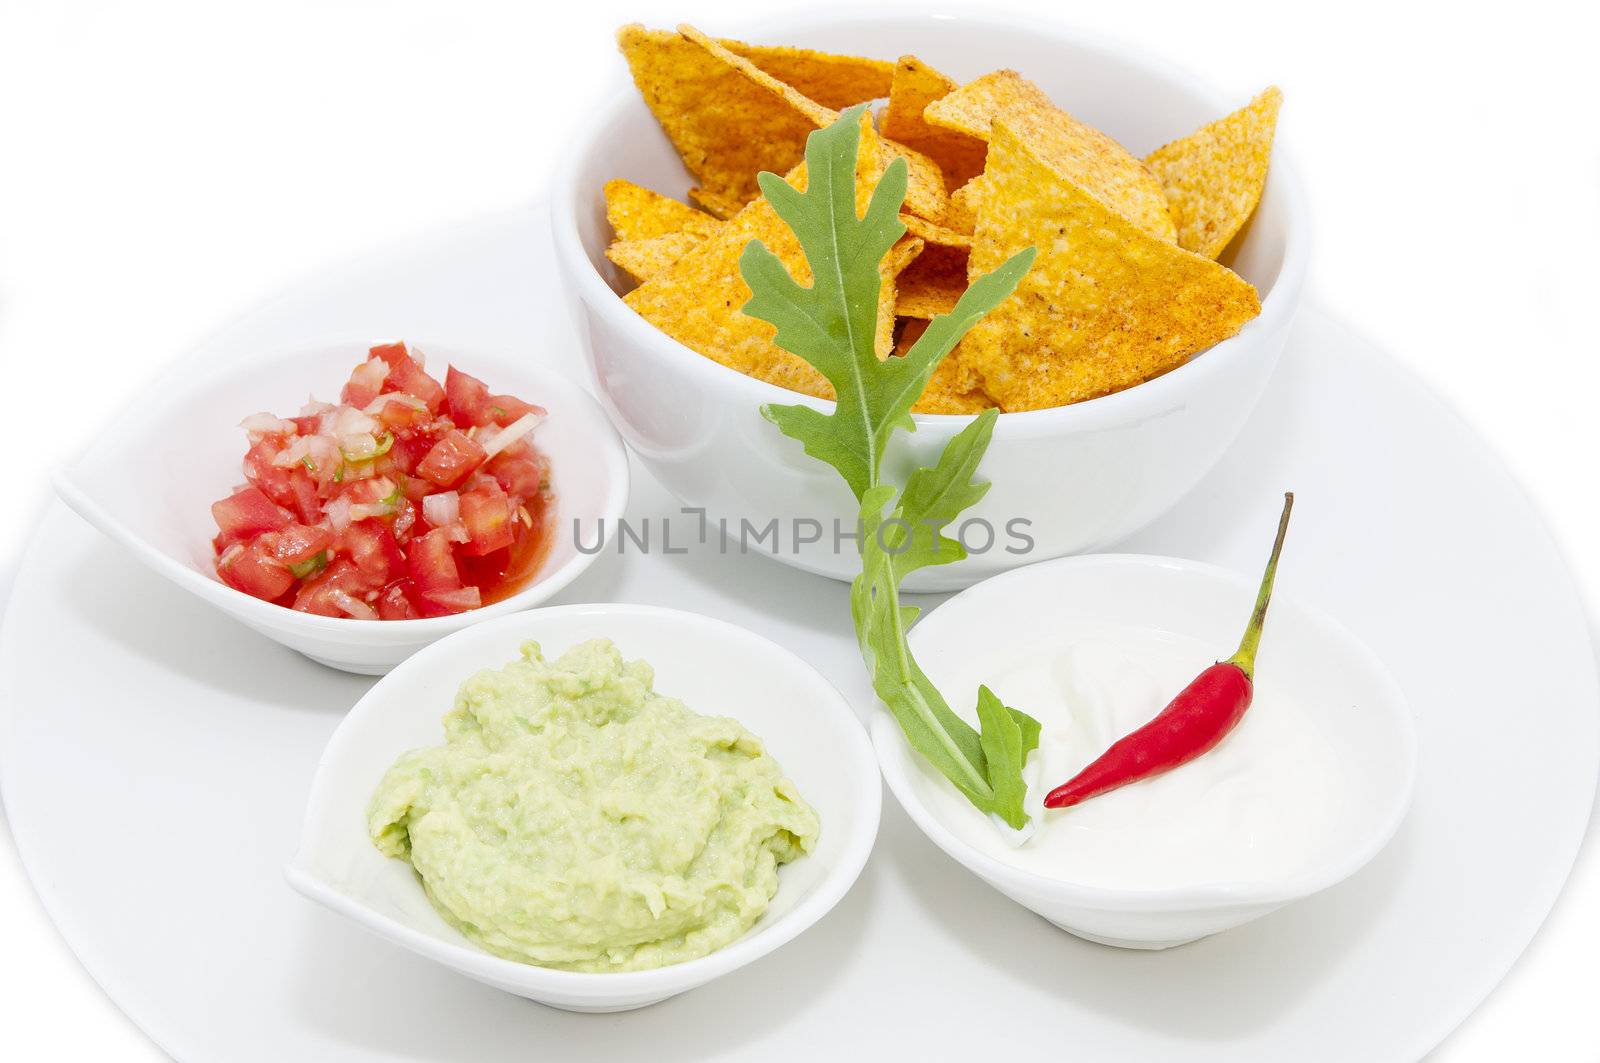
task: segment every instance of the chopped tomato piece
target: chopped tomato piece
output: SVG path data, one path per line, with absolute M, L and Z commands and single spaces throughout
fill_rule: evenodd
M 382 358 L 370 357 L 367 361 L 356 367 L 341 392 L 341 404 L 363 409 L 378 397 L 390 372 L 390 367 Z
M 380 597 L 376 605 L 379 618 L 385 620 L 399 620 L 419 618 L 421 615 L 406 594 L 407 581 L 398 581 L 387 588 Z
M 405 557 L 391 529 L 379 520 L 369 519 L 353 523 L 340 535 L 340 548 L 351 560 L 361 573 L 377 584 L 382 585 L 405 575 Z
M 525 402 L 512 395 L 492 395 L 489 400 L 489 413 L 494 422 L 502 427 L 507 426 L 529 413 L 545 414 L 544 408 Z
M 483 382 L 458 370 L 452 364 L 447 370 L 445 385 L 447 400 L 447 410 L 452 420 L 459 426 L 480 426 L 488 424 L 492 420 L 489 390 Z
M 461 553 L 471 556 L 481 556 L 513 544 L 516 535 L 515 512 L 510 499 L 495 481 L 490 480 L 461 495 L 459 504 L 460 516 L 469 536 L 469 541 L 461 546 Z
M 481 464 L 488 457 L 482 446 L 458 429 L 452 429 L 430 449 L 416 467 L 416 474 L 444 488 L 448 488 L 458 483 Z
M 537 458 L 518 455 L 509 450 L 496 455 L 486 466 L 486 470 L 506 493 L 520 500 L 526 500 L 538 497 L 541 492 L 546 475 L 546 469 L 543 461 Z
M 224 552 L 218 561 L 218 573 L 225 583 L 247 594 L 269 601 L 274 601 L 288 592 L 294 582 L 294 577 L 287 568 L 269 557 L 258 541 L 247 546 L 237 545 Z
M 475 595 L 478 588 L 463 588 L 447 529 L 437 528 L 412 541 L 407 554 L 407 570 L 412 583 L 419 610 L 424 616 L 434 616 L 457 612 L 476 605 L 459 605 L 468 589 Z
M 284 529 L 264 534 L 258 538 L 256 543 L 274 560 L 281 565 L 292 570 L 310 562 L 333 546 L 334 537 L 331 531 L 324 527 L 301 524 L 290 524 Z
M 231 541 L 248 540 L 263 532 L 274 531 L 290 523 L 290 517 L 256 486 L 243 487 L 226 498 L 212 504 L 211 510 L 224 540 Z
M 382 392 L 399 392 L 410 395 L 425 403 L 430 411 L 436 413 L 443 407 L 446 396 L 444 388 L 412 358 L 403 343 L 395 343 L 370 348 L 371 355 L 387 363 L 389 371 L 382 385 Z
M 332 563 L 322 572 L 304 583 L 296 595 L 293 609 L 325 616 L 376 619 L 376 612 L 366 600 L 366 596 L 376 593 L 377 586 L 360 572 L 348 558 L 340 558 Z

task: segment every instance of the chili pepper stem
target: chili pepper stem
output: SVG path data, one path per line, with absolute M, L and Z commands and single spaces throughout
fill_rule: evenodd
M 1253 679 L 1253 669 L 1268 607 L 1271 598 L 1278 563 L 1284 542 L 1294 499 L 1293 492 L 1286 492 L 1275 541 L 1265 569 L 1251 616 L 1237 652 L 1227 662 L 1240 668 L 1248 678 Z

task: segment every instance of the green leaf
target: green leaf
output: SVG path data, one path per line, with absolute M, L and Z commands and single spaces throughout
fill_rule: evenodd
M 1008 707 L 985 685 L 981 685 L 978 694 L 977 712 L 981 729 L 981 739 L 992 796 L 990 809 L 1014 828 L 1022 829 L 1028 818 L 1022 806 L 1027 789 L 1020 775 L 1027 756 L 1037 745 L 1040 729 L 1038 722 L 1026 714 Z
M 881 481 L 882 458 L 895 429 L 916 430 L 910 412 L 937 365 L 976 322 L 1011 294 L 1034 260 L 1034 248 L 1026 249 L 969 287 L 950 314 L 937 316 L 907 355 L 879 360 L 874 345 L 883 258 L 905 230 L 897 215 L 906 190 L 906 165 L 898 158 L 885 170 L 862 217 L 856 214 L 856 166 L 863 116 L 859 106 L 809 137 L 806 150 L 807 188 L 804 193 L 771 174 L 760 174 L 760 187 L 778 215 L 794 231 L 814 277 L 810 288 L 798 284 L 777 257 L 755 240 L 741 254 L 740 271 L 753 294 L 742 310 L 775 326 L 777 345 L 806 360 L 833 384 L 837 399 L 831 412 L 804 405 L 767 405 L 761 412 L 808 453 L 836 469 L 860 502 L 862 572 L 852 584 L 851 605 L 859 646 L 877 694 L 899 723 L 910 744 L 978 807 L 1020 827 L 1024 822 L 1022 764 L 1039 739 L 1038 722 L 980 691 L 978 730 L 953 711 L 911 655 L 905 636 L 919 611 L 899 602 L 899 583 L 908 572 L 961 560 L 966 551 L 943 531 L 987 491 L 975 475 L 996 425 L 996 411 L 984 412 L 949 441 L 932 467 L 914 469 L 901 491 Z

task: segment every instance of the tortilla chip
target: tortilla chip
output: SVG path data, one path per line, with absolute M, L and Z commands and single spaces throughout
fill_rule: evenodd
M 742 209 L 743 204 L 731 198 L 697 187 L 689 189 L 688 198 L 704 211 L 716 218 L 724 221 L 730 219 Z
M 679 232 L 694 232 L 703 237 L 711 235 L 720 224 L 716 219 L 699 210 L 626 180 L 616 179 L 606 182 L 604 193 L 608 219 L 619 241 L 632 241 L 648 239 Z
M 828 125 L 838 116 L 686 25 L 677 32 L 647 30 L 637 24 L 619 30 L 618 41 L 639 90 L 701 188 L 744 204 L 758 195 L 758 172 L 787 173 L 802 160 L 808 133 Z
M 721 38 L 718 43 L 733 53 L 749 60 L 760 70 L 785 83 L 822 106 L 838 110 L 888 96 L 894 72 L 894 64 L 882 60 L 834 54 L 796 47 L 751 45 Z
M 1023 247 L 1038 247 L 1038 258 L 1015 292 L 969 332 L 961 345 L 960 359 L 978 373 L 984 389 L 1007 411 L 1047 408 L 1089 399 L 1135 385 L 1176 367 L 1191 355 L 1233 335 L 1260 310 L 1256 289 L 1225 267 L 1152 236 L 1071 181 L 1062 178 L 1004 118 L 994 123 L 969 273 L 986 274 Z
M 968 254 L 965 250 L 928 243 L 921 255 L 900 274 L 897 284 L 896 314 L 903 317 L 928 319 L 951 311 L 967 287 Z
M 989 140 L 993 121 L 1000 117 L 1029 144 L 1035 154 L 1060 176 L 1075 183 L 1152 236 L 1174 242 L 1177 232 L 1161 185 L 1152 172 L 1113 139 L 1056 107 L 1038 87 L 1009 69 L 982 76 L 927 106 L 923 116 L 931 124 Z
M 688 230 L 651 237 L 613 242 L 607 249 L 607 257 L 641 284 L 660 272 L 710 237 Z
M 1254 212 L 1266 183 L 1277 118 L 1283 95 L 1276 87 L 1269 87 L 1247 106 L 1153 152 L 1145 161 L 1162 185 L 1177 226 L 1179 246 L 1208 258 L 1217 258 Z
M 971 231 L 964 233 L 910 214 L 902 213 L 899 218 L 912 234 L 922 239 L 929 244 L 954 248 L 968 249 L 971 245 Z
M 903 56 L 894 67 L 888 102 L 880 122 L 882 134 L 925 154 L 941 168 L 947 187 L 955 189 L 983 171 L 986 143 L 975 136 L 930 125 L 923 117 L 923 111 L 931 103 L 945 96 L 958 87 L 956 82 L 913 56 Z
M 772 325 L 740 312 L 751 294 L 737 267 L 746 244 L 759 238 L 802 286 L 811 283 L 811 274 L 798 240 L 764 197 L 755 199 L 715 233 L 623 298 L 629 306 L 665 333 L 699 353 L 733 369 L 795 391 L 832 399 L 832 385 L 808 363 L 774 345 Z M 894 275 L 921 252 L 923 242 L 909 235 L 898 242 L 884 259 L 876 341 L 879 357 L 887 357 L 893 344 Z M 885 156 L 865 114 L 857 166 L 857 210 L 863 209 L 883 171 Z M 805 165 L 800 163 L 785 179 L 803 190 L 806 186 Z
M 943 176 L 938 166 L 932 159 L 918 151 L 886 138 L 881 138 L 880 143 L 884 167 L 896 156 L 905 158 L 908 163 L 908 187 L 901 209 L 905 212 L 937 222 L 945 215 L 949 203 Z
M 970 237 L 976 225 L 977 205 L 981 190 L 982 175 L 979 175 L 953 192 L 949 198 L 949 202 L 943 222 L 947 228 Z
M 959 346 L 939 363 L 920 397 L 913 407 L 913 412 L 943 414 L 974 414 L 996 406 L 996 402 L 983 389 L 977 375 L 963 360 Z

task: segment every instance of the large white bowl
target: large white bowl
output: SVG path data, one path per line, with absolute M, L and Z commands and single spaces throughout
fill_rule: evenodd
M 468 351 L 443 343 L 415 342 L 435 371 L 452 362 L 502 391 L 545 406 L 550 416 L 535 430 L 534 443 L 550 459 L 556 523 L 549 552 L 529 585 L 501 601 L 451 616 L 403 621 L 369 621 L 312 615 L 261 600 L 227 586 L 215 575 L 212 537 L 217 533 L 209 507 L 241 480 L 240 462 L 248 445 L 238 421 L 256 411 L 291 413 L 305 403 L 308 391 L 323 399 L 333 398 L 375 337 L 329 340 L 301 349 L 263 351 L 247 361 L 193 355 L 177 364 L 110 422 L 84 453 L 54 477 L 56 491 L 69 507 L 157 572 L 249 627 L 326 665 L 355 673 L 382 674 L 427 644 L 477 622 L 536 605 L 565 587 L 599 556 L 595 536 L 612 532 L 627 502 L 629 475 L 625 449 L 592 396 L 570 379 L 538 364 L 532 351 Z
M 576 605 L 538 609 L 473 627 L 423 650 L 377 683 L 343 720 L 324 751 L 310 794 L 299 851 L 286 871 L 295 889 L 380 935 L 480 981 L 555 1007 L 578 1011 L 614 1011 L 640 1007 L 689 990 L 750 963 L 797 936 L 829 911 L 857 879 L 877 836 L 882 786 L 867 736 L 844 698 L 820 673 L 782 646 L 724 621 L 672 609 L 625 605 Z M 381 855 L 366 835 L 366 807 L 386 770 L 403 751 L 442 742 L 441 721 L 461 681 L 478 670 L 514 661 L 524 640 L 537 640 L 549 656 L 596 636 L 610 638 L 627 659 L 644 658 L 655 668 L 657 691 L 680 698 L 698 713 L 734 717 L 758 736 L 820 817 L 821 831 L 815 851 L 779 869 L 780 887 L 766 913 L 743 937 L 705 957 L 651 971 L 581 974 L 518 963 L 481 951 L 441 918 L 427 900 L 409 864 Z
M 832 406 L 747 377 L 695 353 L 639 318 L 618 296 L 627 286 L 603 255 L 611 234 L 604 215 L 602 185 L 616 176 L 680 197 L 692 182 L 640 96 L 629 84 L 584 127 L 555 186 L 551 214 L 558 263 L 576 306 L 578 324 L 608 414 L 647 466 L 683 503 L 758 528 L 780 519 L 779 559 L 808 570 L 847 580 L 858 568 L 853 541 L 834 539 L 831 529 L 855 530 L 858 510 L 840 479 L 759 416 L 759 406 L 771 402 Z M 1230 445 L 1260 396 L 1278 358 L 1301 293 L 1308 249 L 1302 194 L 1280 144 L 1257 215 L 1224 259 L 1260 290 L 1263 313 L 1237 334 L 1162 377 L 1120 393 L 1063 408 L 1001 415 L 981 473 L 995 485 L 970 515 L 997 530 L 993 547 L 953 566 L 921 570 L 906 581 L 911 590 L 953 589 L 1029 561 L 1103 548 L 1151 522 L 1189 490 Z M 743 27 L 703 27 L 749 38 L 893 59 L 911 52 L 960 80 L 1008 66 L 1037 81 L 1058 103 L 1141 155 L 1245 103 L 1207 90 L 1158 57 L 1141 55 L 1044 24 L 987 16 L 894 15 L 790 20 Z M 920 414 L 914 437 L 898 436 L 886 460 L 895 477 L 932 459 L 968 418 Z M 822 541 L 794 547 L 794 520 L 821 521 Z M 1027 520 L 1031 549 L 1005 530 L 1013 519 Z M 968 547 L 985 546 L 981 526 L 974 526 Z
M 893 717 L 880 705 L 872 724 L 873 742 L 888 786 L 919 828 L 941 849 L 998 890 L 1072 933 L 1101 943 L 1136 948 L 1167 948 L 1237 926 L 1338 883 L 1362 868 L 1390 841 L 1409 808 L 1417 769 L 1414 721 L 1402 693 L 1377 657 L 1341 625 L 1280 590 L 1274 597 L 1257 671 L 1304 709 L 1362 787 L 1340 797 L 1347 809 L 1338 831 L 1322 840 L 1315 861 L 1278 881 L 1223 881 L 1172 889 L 1118 889 L 1044 876 L 997 859 L 959 836 L 933 809 L 928 798 L 950 785 L 910 749 Z M 911 631 L 910 646 L 930 678 L 959 713 L 965 711 L 974 691 L 958 688 L 962 662 L 999 657 L 1061 629 L 1082 628 L 1084 622 L 1141 628 L 1191 637 L 1217 645 L 1217 659 L 1228 658 L 1254 600 L 1257 578 L 1200 562 L 1143 555 L 1094 555 L 1054 560 L 1008 573 L 962 592 L 931 612 Z

